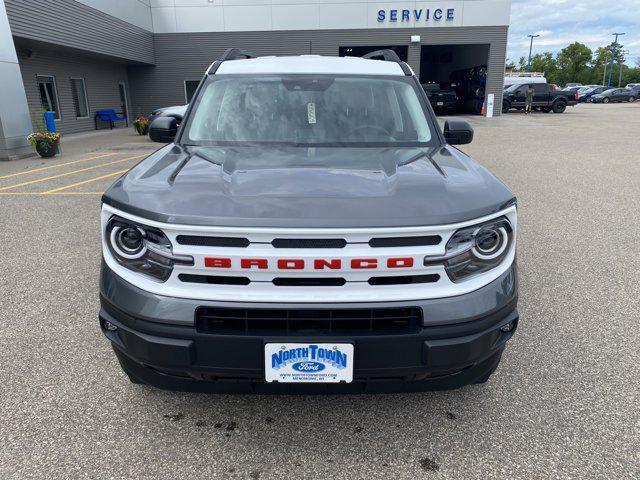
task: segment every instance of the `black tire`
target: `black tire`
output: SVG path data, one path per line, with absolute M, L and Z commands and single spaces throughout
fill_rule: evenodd
M 630 103 L 636 102 L 634 101 L 636 100 L 634 96 L 630 96 L 628 100 L 629 104 Z
M 552 109 L 554 113 L 564 113 L 568 104 L 564 101 L 562 100 L 558 100 L 552 105 Z
M 602 102 L 603 103 L 607 104 L 608 102 L 609 104 L 610 100 L 608 97 L 605 97 Z
M 510 103 L 507 101 L 503 101 L 502 108 L 502 113 L 508 113 L 511 107 Z

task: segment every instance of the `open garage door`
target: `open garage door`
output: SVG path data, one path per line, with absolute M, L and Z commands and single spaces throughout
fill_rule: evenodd
M 343 46 L 339 47 L 339 57 L 350 56 L 354 56 L 361 57 L 371 52 L 384 49 L 390 49 L 396 52 L 398 56 L 402 61 L 407 62 L 408 56 L 408 46 L 404 45 L 405 46 Z
M 460 112 L 480 114 L 485 96 L 485 90 L 487 79 L 487 67 L 489 55 L 489 44 L 470 44 L 468 45 L 422 45 L 421 52 L 420 80 L 423 85 L 438 84 L 441 91 L 454 91 L 457 98 L 457 106 L 456 110 Z

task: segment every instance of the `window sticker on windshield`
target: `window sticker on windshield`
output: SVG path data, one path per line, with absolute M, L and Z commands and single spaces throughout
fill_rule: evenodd
M 308 103 L 307 109 L 308 117 L 308 123 L 311 124 L 316 124 L 316 112 L 315 103 Z

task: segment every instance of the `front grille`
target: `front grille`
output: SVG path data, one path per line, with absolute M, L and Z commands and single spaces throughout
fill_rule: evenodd
M 418 307 L 406 307 L 375 309 L 257 309 L 210 307 L 199 307 L 196 311 L 196 330 L 201 333 L 225 335 L 397 335 L 417 333 L 422 329 L 422 309 Z
M 274 248 L 299 248 L 320 249 L 343 248 L 347 245 L 347 241 L 344 239 L 333 239 L 329 238 L 325 239 L 296 239 L 276 238 L 271 242 Z
M 182 245 L 214 247 L 232 247 L 245 248 L 249 246 L 250 242 L 247 238 L 231 237 L 194 236 L 190 235 L 178 235 L 176 239 L 178 243 Z
M 442 242 L 442 237 L 438 235 L 431 235 L 427 236 L 392 237 L 373 238 L 369 242 L 369 246 L 373 248 L 402 247 L 419 246 L 433 246 L 438 245 Z

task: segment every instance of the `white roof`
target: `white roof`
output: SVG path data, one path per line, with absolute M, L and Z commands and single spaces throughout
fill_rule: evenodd
M 359 57 L 336 57 L 312 55 L 303 55 L 299 56 L 277 57 L 260 57 L 252 59 L 242 59 L 226 61 L 222 63 L 215 74 L 342 74 L 365 75 L 394 75 L 403 76 L 404 72 L 399 64 L 389 61 L 364 59 Z

